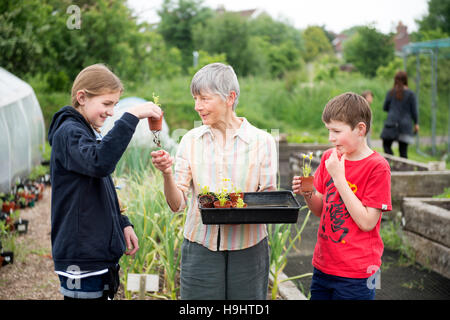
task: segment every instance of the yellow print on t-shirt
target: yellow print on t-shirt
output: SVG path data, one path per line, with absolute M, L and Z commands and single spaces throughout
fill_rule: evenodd
M 353 184 L 347 180 L 347 182 L 349 186 L 353 192 L 355 195 L 357 191 L 357 186 L 354 184 Z

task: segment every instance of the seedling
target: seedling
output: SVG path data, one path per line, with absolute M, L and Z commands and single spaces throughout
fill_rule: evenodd
M 310 152 L 309 156 L 305 154 L 303 154 L 303 164 L 302 168 L 303 174 L 304 177 L 308 177 L 310 175 L 311 171 L 311 163 L 313 156 L 312 152 L 311 154 Z M 309 159 L 309 163 L 308 165 L 308 160 L 305 164 L 305 159 Z
M 161 118 L 156 120 L 152 119 L 153 118 L 148 118 L 149 126 L 153 134 L 153 141 L 160 149 L 161 147 L 160 134 L 162 128 L 163 114 L 162 112 Z M 154 92 L 152 95 L 154 104 L 161 106 L 159 102 L 159 96 L 155 96 Z

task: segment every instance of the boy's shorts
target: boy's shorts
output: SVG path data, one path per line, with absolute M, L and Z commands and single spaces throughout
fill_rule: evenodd
M 121 265 L 117 264 L 100 271 L 95 272 L 90 276 L 84 272 L 85 277 L 77 279 L 73 279 L 64 272 L 56 271 L 59 277 L 61 285 L 60 292 L 65 296 L 63 297 L 78 299 L 113 299 L 117 291 L 120 284 L 120 278 L 119 274 L 120 266 Z
M 368 278 L 350 278 L 342 277 L 326 274 L 315 268 L 314 269 L 310 291 L 311 295 L 311 300 L 375 300 L 375 286 L 368 283 Z
M 71 279 L 62 275 L 58 275 L 61 283 L 60 292 L 66 297 L 78 299 L 97 299 L 103 297 L 104 291 L 108 291 L 109 287 L 108 282 L 108 273 L 103 274 L 91 276 L 85 278 L 77 279 Z

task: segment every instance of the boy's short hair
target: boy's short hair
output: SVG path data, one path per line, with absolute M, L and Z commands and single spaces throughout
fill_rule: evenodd
M 192 95 L 198 95 L 203 92 L 207 92 L 213 94 L 218 94 L 225 101 L 232 90 L 237 94 L 232 108 L 234 111 L 237 105 L 240 93 L 239 83 L 236 75 L 232 67 L 221 63 L 211 63 L 201 68 L 194 76 L 191 82 L 191 86 L 190 87 Z
M 372 115 L 371 109 L 366 99 L 356 93 L 348 92 L 335 97 L 328 102 L 323 111 L 322 120 L 325 123 L 329 123 L 334 120 L 343 122 L 349 125 L 353 130 L 359 122 L 364 122 L 366 125 L 366 135 L 370 131 L 370 127 Z

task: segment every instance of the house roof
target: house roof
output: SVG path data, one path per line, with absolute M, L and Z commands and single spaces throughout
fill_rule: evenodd
M 242 10 L 238 11 L 227 11 L 223 5 L 219 5 L 217 9 L 216 8 L 216 12 L 220 13 L 229 12 L 241 15 L 242 17 L 251 18 L 255 17 L 259 15 L 264 11 L 262 10 L 257 8 L 253 9 Z

